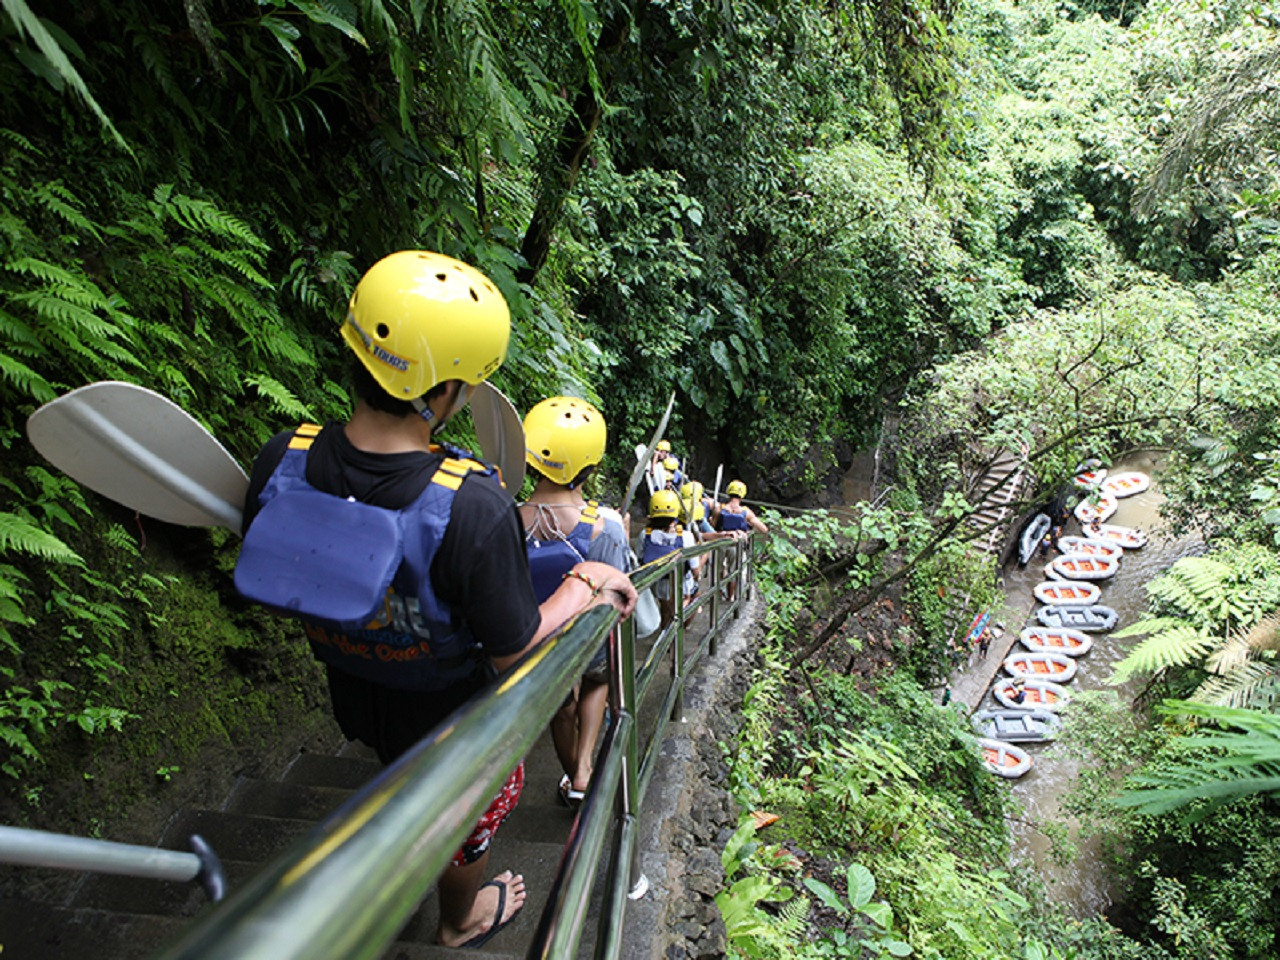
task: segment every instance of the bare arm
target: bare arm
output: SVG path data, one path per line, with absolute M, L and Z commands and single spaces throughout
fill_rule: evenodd
M 566 577 L 559 588 L 540 606 L 541 623 L 528 644 L 519 652 L 502 657 L 491 658 L 495 669 L 502 672 L 572 617 L 591 606 L 607 603 L 620 612 L 623 617 L 630 616 L 638 596 L 626 574 L 606 564 L 597 562 L 584 562 L 575 565 L 572 569 L 595 583 L 599 590 L 594 597 L 588 583 L 576 576 Z
M 766 524 L 758 518 L 750 508 L 744 508 L 744 514 L 750 527 L 760 533 L 765 534 L 769 532 Z

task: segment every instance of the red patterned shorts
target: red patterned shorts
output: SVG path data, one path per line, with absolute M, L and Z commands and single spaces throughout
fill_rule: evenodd
M 514 809 L 522 791 L 524 780 L 524 765 L 523 760 L 512 772 L 459 850 L 451 860 L 452 865 L 459 866 L 475 862 L 486 852 L 498 828 Z

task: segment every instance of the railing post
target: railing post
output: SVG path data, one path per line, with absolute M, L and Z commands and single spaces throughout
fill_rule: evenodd
M 753 535 L 749 533 L 747 537 L 734 541 L 734 564 L 732 578 L 735 597 L 733 615 L 735 621 L 739 618 L 746 598 L 743 571 L 745 564 L 745 557 L 748 551 Z
M 708 555 L 712 567 L 711 584 L 712 595 L 709 609 L 710 625 L 710 640 L 708 646 L 708 657 L 714 657 L 717 653 L 720 619 L 721 567 L 724 554 L 723 548 L 718 547 Z
M 619 835 L 639 817 L 639 772 L 640 756 L 638 726 L 638 707 L 635 690 L 635 649 L 636 643 L 634 618 L 629 618 L 611 631 L 609 642 L 610 705 L 618 717 L 629 715 L 633 720 L 625 737 L 622 779 L 617 812 L 617 830 Z M 637 846 L 632 849 L 628 870 L 630 895 L 634 898 L 641 897 L 649 885 L 640 869 L 639 850 Z
M 673 567 L 671 574 L 671 588 L 677 620 L 675 637 L 672 646 L 672 683 L 677 692 L 674 699 L 670 719 L 679 722 L 683 716 L 683 670 L 685 651 L 685 598 L 683 592 L 684 561 L 680 560 Z

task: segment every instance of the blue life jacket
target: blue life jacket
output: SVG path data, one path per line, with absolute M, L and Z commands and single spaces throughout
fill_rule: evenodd
M 590 550 L 595 524 L 598 518 L 597 503 L 591 500 L 584 508 L 578 522 L 565 539 L 555 537 L 545 540 L 539 540 L 530 535 L 526 535 L 526 547 L 534 592 L 539 604 L 545 602 L 560 585 L 564 574 L 575 565 L 586 560 Z
M 667 531 L 656 531 L 651 528 L 645 529 L 641 563 L 647 564 L 655 560 L 682 549 L 682 528 L 676 523 L 668 533 L 674 539 L 670 542 L 665 542 L 665 538 L 655 539 L 655 534 L 667 534 Z
M 474 673 L 483 662 L 482 649 L 466 625 L 435 595 L 429 571 L 449 523 L 453 500 L 464 479 L 473 472 L 493 478 L 497 471 L 452 447 L 420 495 L 401 510 L 388 510 L 318 491 L 305 478 L 307 452 L 321 428 L 308 424 L 298 430 L 258 498 L 262 508 L 247 532 L 234 579 L 243 595 L 302 620 L 313 651 L 320 660 L 353 675 L 384 686 L 412 690 L 438 690 Z
M 726 511 L 722 508 L 719 514 L 719 531 L 724 532 L 745 531 L 749 529 L 749 525 L 745 513 L 734 513 Z

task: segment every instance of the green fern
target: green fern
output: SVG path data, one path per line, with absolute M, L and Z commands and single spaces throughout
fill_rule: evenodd
M 33 524 L 29 518 L 6 512 L 0 514 L 0 552 L 26 554 L 49 562 L 81 566 L 83 562 L 78 554 L 57 537 Z
M 1116 801 L 1117 805 L 1150 815 L 1165 814 L 1201 801 L 1187 819 L 1199 820 L 1223 804 L 1240 797 L 1259 793 L 1280 797 L 1280 716 L 1269 712 L 1169 701 L 1162 706 L 1162 712 L 1175 716 L 1186 716 L 1233 728 L 1211 730 L 1183 738 L 1178 745 L 1186 751 L 1186 759 L 1157 766 L 1150 766 L 1128 780 L 1129 787 Z
M 272 407 L 289 419 L 299 420 L 304 419 L 314 419 L 308 407 L 283 385 L 271 377 L 261 375 L 246 378 L 246 383 L 254 388 L 271 403 Z
M 1153 633 L 1148 638 L 1136 646 L 1124 659 L 1117 663 L 1112 675 L 1107 682 L 1116 685 L 1122 684 L 1138 673 L 1152 673 L 1169 667 L 1186 666 L 1197 663 L 1220 642 L 1219 638 L 1208 635 L 1184 621 L 1176 620 L 1166 626 L 1152 627 L 1158 621 L 1142 621 L 1125 630 L 1124 634 Z

